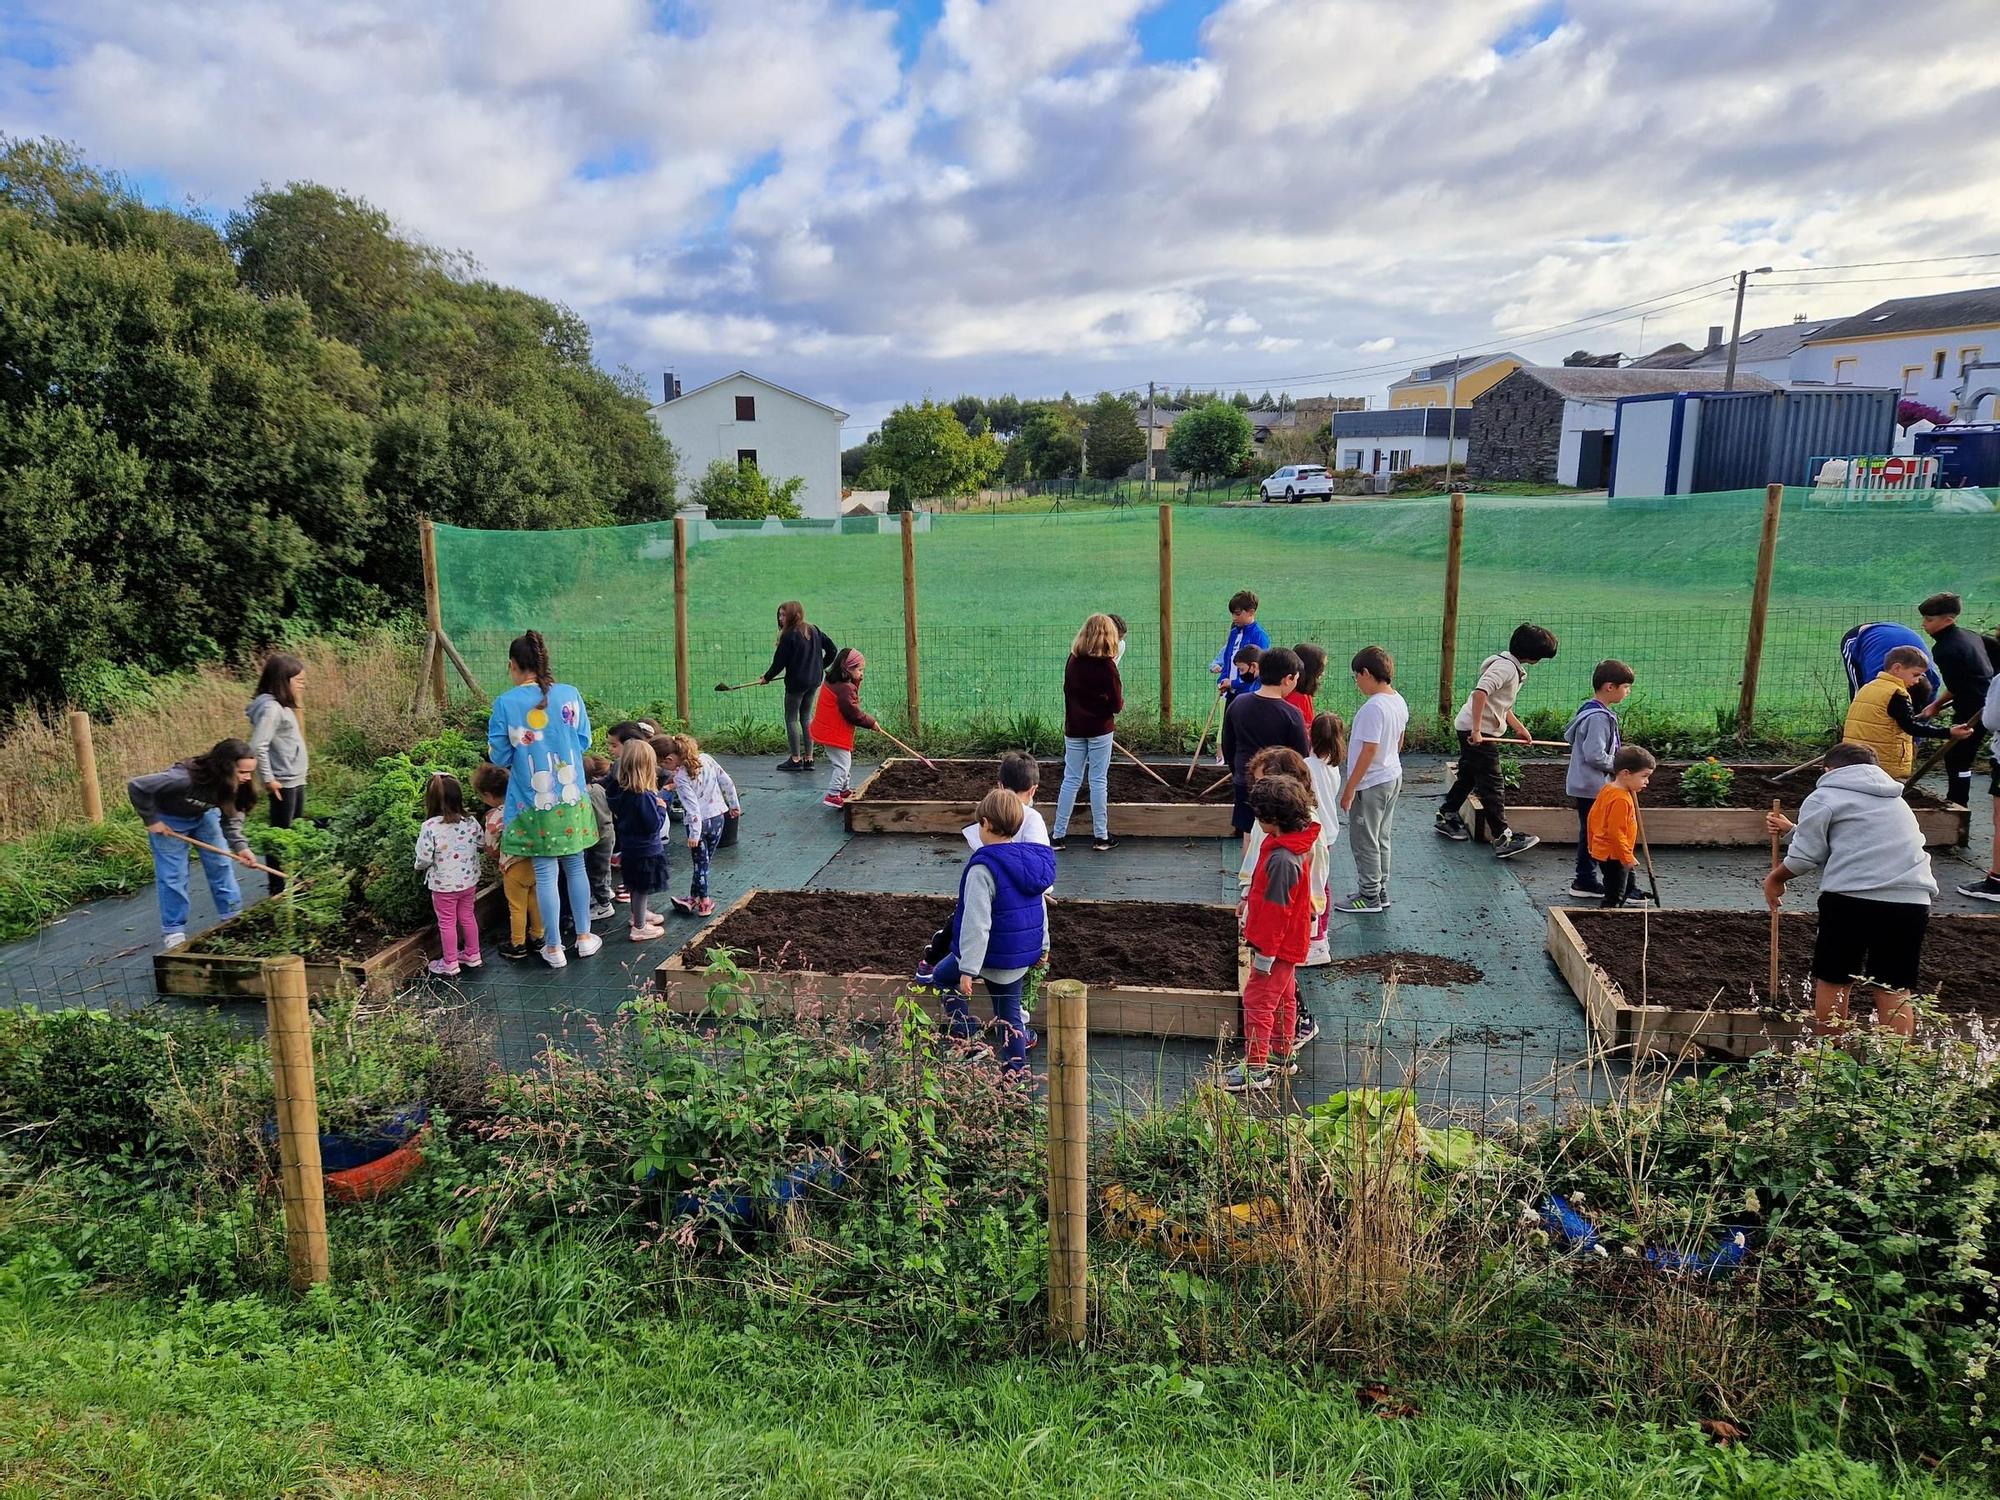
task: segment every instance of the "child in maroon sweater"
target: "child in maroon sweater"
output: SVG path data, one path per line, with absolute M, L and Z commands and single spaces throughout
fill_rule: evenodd
M 1296 966 L 1308 956 L 1314 917 L 1310 873 L 1311 852 L 1319 837 L 1319 827 L 1309 813 L 1305 789 L 1290 777 L 1272 775 L 1258 780 L 1249 792 L 1250 808 L 1266 835 L 1245 902 L 1244 939 L 1252 955 L 1252 971 L 1245 984 L 1242 999 L 1246 1047 L 1244 1062 L 1225 1073 L 1222 1086 L 1231 1093 L 1269 1089 L 1276 1074 L 1294 1075 L 1298 1068 L 1291 1055 L 1297 1020 Z

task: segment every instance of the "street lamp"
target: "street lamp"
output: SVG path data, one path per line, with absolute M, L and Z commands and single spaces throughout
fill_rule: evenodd
M 1742 312 L 1748 276 L 1754 274 L 1771 274 L 1773 269 L 1769 265 L 1749 270 L 1740 270 L 1737 277 L 1734 313 L 1725 371 L 1724 392 L 1733 391 L 1735 383 Z

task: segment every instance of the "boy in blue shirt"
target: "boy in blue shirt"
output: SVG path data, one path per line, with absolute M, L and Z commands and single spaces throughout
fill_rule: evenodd
M 1232 621 L 1224 646 L 1210 664 L 1209 671 L 1218 677 L 1220 690 L 1231 693 L 1240 690 L 1240 677 L 1235 665 L 1239 648 L 1248 645 L 1255 646 L 1260 652 L 1271 647 L 1270 637 L 1256 619 L 1259 606 L 1257 594 L 1244 589 L 1232 596 L 1228 606 Z

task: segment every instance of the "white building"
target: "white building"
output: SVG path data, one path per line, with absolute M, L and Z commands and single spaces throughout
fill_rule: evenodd
M 1969 398 L 2000 384 L 2000 286 L 1886 301 L 1853 316 L 1831 322 L 1805 341 L 1789 362 L 1792 382 L 1891 388 L 1965 422 L 2000 417 L 1990 396 L 1973 409 Z
M 774 485 L 797 475 L 805 481 L 798 499 L 805 517 L 836 520 L 841 512 L 841 425 L 848 413 L 743 371 L 739 371 L 681 394 L 678 380 L 669 377 L 670 398 L 649 410 L 656 427 L 679 453 L 682 484 L 689 487 L 715 460 L 754 464 Z
M 1332 415 L 1333 467 L 1374 473 L 1397 472 L 1414 467 L 1446 464 L 1447 460 L 1461 466 L 1465 463 L 1471 431 L 1470 408 L 1453 409 L 1433 406 L 1338 412 Z

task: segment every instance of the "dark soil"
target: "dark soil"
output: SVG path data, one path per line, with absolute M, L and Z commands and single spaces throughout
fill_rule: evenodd
M 410 934 L 391 930 L 364 908 L 351 912 L 338 926 L 315 930 L 299 923 L 296 937 L 288 936 L 282 922 L 282 900 L 272 900 L 254 905 L 216 934 L 193 939 L 183 951 L 228 956 L 272 956 L 296 953 L 309 962 L 330 963 L 340 959 L 363 961 Z
M 1775 783 L 1768 778 L 1788 768 L 1776 764 L 1731 765 L 1737 774 L 1726 807 L 1767 810 L 1775 796 L 1789 815 L 1794 815 L 1802 799 L 1813 790 L 1820 768 L 1799 771 Z M 1568 766 L 1566 760 L 1523 760 L 1521 785 L 1508 791 L 1509 804 L 1525 807 L 1567 806 L 1571 800 L 1563 789 Z M 1657 767 L 1641 800 L 1641 807 L 1688 807 L 1681 794 L 1681 765 L 1663 764 Z M 1936 809 L 1946 805 L 1934 795 L 1918 791 L 1906 795 L 1913 806 Z
M 969 810 L 997 784 L 998 759 L 974 761 L 937 761 L 932 771 L 912 759 L 889 761 L 869 784 L 865 795 L 871 801 L 928 801 L 960 803 Z M 1227 772 L 1207 764 L 1197 768 L 1191 785 L 1184 784 L 1188 764 L 1162 765 L 1155 768 L 1168 785 L 1164 788 L 1132 762 L 1115 757 L 1109 769 L 1108 790 L 1114 803 L 1165 803 L 1190 802 Z M 1060 791 L 1063 768 L 1060 759 L 1041 762 L 1038 802 L 1052 805 Z M 1228 804 L 1229 796 L 1226 786 L 1204 799 L 1208 804 Z M 1079 807 L 1088 803 L 1088 784 L 1079 793 Z
M 1665 911 L 1646 914 L 1643 924 L 1638 913 L 1584 909 L 1568 913 L 1592 960 L 1617 984 L 1630 1004 L 1646 1003 L 1680 1009 L 1742 1009 L 1768 1005 L 1769 917 L 1766 911 Z M 1924 991 L 1935 993 L 1942 1011 L 2000 1017 L 2000 919 L 1934 913 L 1929 922 L 1920 971 Z M 1789 912 L 1780 922 L 1780 986 L 1785 1010 L 1804 1006 L 1810 985 L 1810 962 L 1817 917 L 1808 912 Z
M 947 897 L 819 891 L 760 891 L 742 907 L 682 949 L 682 962 L 699 967 L 712 947 L 739 949 L 738 963 L 746 969 L 898 975 L 912 973 L 932 933 L 949 922 L 955 901 Z M 1238 986 L 1236 921 L 1230 908 L 1132 901 L 1098 902 L 1061 901 L 1051 912 L 1051 976 L 1099 984 L 1233 992 Z
M 1392 951 L 1335 959 L 1325 967 L 1332 972 L 1347 975 L 1372 975 L 1410 985 L 1445 987 L 1474 983 L 1484 978 L 1483 971 L 1472 965 L 1445 957 L 1409 951 Z

